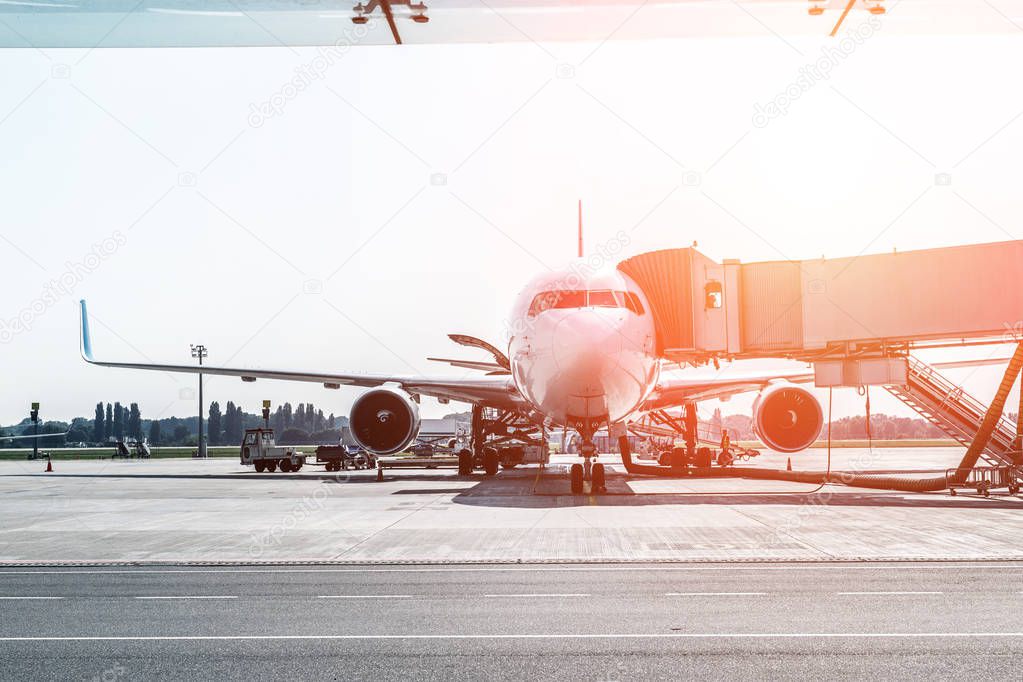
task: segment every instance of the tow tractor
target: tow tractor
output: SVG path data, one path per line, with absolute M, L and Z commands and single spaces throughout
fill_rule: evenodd
M 242 465 L 254 465 L 256 472 L 274 472 L 279 467 L 282 472 L 299 471 L 305 463 L 306 455 L 293 447 L 276 445 L 274 438 L 274 431 L 270 428 L 246 429 L 240 451 L 240 460 Z

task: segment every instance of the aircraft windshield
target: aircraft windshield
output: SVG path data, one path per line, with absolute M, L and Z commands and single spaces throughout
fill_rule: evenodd
M 633 292 L 606 290 L 560 290 L 543 292 L 534 297 L 529 309 L 528 316 L 533 317 L 549 309 L 571 309 L 589 307 L 625 308 L 638 315 L 644 314 L 643 307 L 637 295 Z

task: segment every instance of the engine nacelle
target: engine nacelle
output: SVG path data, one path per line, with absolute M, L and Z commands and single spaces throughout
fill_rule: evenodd
M 782 381 L 773 383 L 759 394 L 753 404 L 753 430 L 768 448 L 785 453 L 793 453 L 805 449 L 815 442 L 824 425 L 823 411 L 819 402 L 810 392 L 789 382 Z
M 413 441 L 418 434 L 421 422 L 418 405 L 408 393 L 396 388 L 384 387 L 368 391 L 357 399 L 352 406 L 350 414 L 350 427 L 354 438 L 361 447 L 377 455 L 388 455 L 401 451 Z

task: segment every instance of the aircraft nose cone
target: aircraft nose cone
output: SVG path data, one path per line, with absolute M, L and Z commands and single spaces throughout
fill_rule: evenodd
M 620 354 L 622 350 L 622 338 L 616 316 L 597 310 L 579 310 L 559 321 L 554 331 L 553 355 L 559 371 L 571 376 L 599 383 L 599 379 L 617 367 Z M 594 386 L 594 391 L 600 391 L 599 386 Z

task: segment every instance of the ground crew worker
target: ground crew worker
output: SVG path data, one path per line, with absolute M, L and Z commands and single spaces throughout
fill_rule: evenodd
M 725 467 L 731 465 L 733 461 L 733 457 L 730 451 L 730 438 L 727 430 L 723 430 L 721 441 L 721 450 L 718 457 L 718 466 Z

